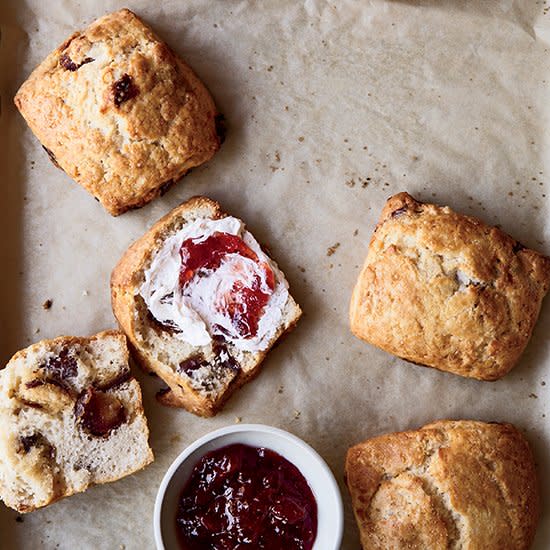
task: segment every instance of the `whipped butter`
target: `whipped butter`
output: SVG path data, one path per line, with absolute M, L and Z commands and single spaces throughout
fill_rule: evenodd
M 283 318 L 283 309 L 288 299 L 288 284 L 284 276 L 274 263 L 262 250 L 252 235 L 244 229 L 244 222 L 229 216 L 218 220 L 200 218 L 188 224 L 166 240 L 154 256 L 149 267 L 144 273 L 144 282 L 138 290 L 152 315 L 160 322 L 178 329 L 173 336 L 185 341 L 194 346 L 203 346 L 211 343 L 213 335 L 222 335 L 226 341 L 243 351 L 256 352 L 266 350 Z M 180 250 L 184 241 L 191 239 L 198 244 L 218 232 L 239 236 L 258 258 L 258 262 L 235 253 L 227 253 L 218 267 L 193 278 L 182 287 L 180 281 L 182 262 Z M 258 328 L 255 336 L 243 338 L 233 325 L 231 319 L 219 306 L 219 301 L 230 292 L 236 281 L 250 287 L 260 278 L 260 291 L 270 295 L 258 323 Z M 265 270 L 260 268 L 262 261 L 268 265 L 275 277 L 275 285 L 272 291 L 265 279 Z

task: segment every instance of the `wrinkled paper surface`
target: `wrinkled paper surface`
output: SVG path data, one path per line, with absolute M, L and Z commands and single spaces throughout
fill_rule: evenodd
M 221 202 L 226 211 L 244 219 L 259 242 L 266 243 L 291 283 L 291 291 L 306 313 L 295 331 L 267 357 L 262 375 L 236 394 L 215 419 L 201 419 L 181 410 L 163 408 L 153 399 L 160 382 L 135 370 L 142 384 L 156 462 L 140 473 L 65 500 L 16 521 L 17 514 L 0 505 L 0 547 L 7 549 L 153 549 L 152 513 L 157 486 L 171 461 L 192 441 L 210 431 L 237 421 L 272 424 L 304 438 L 328 461 L 340 484 L 345 504 L 344 549 L 359 549 L 357 532 L 343 478 L 344 455 L 349 445 L 385 432 L 414 428 L 439 418 L 466 418 L 512 422 L 524 432 L 534 449 L 543 486 L 543 511 L 534 548 L 542 550 L 550 545 L 550 486 L 545 481 L 550 462 L 550 309 L 547 299 L 528 349 L 513 372 L 497 383 L 478 382 L 405 363 L 354 338 L 348 329 L 347 310 L 351 291 L 365 256 L 371 233 L 387 196 L 403 190 L 499 225 L 528 246 L 550 254 L 549 194 L 550 190 L 550 20 L 544 4 L 531 0 L 451 0 L 218 2 L 195 0 L 154 2 L 5 0 L 0 4 L 1 154 L 2 167 L 0 241 L 2 263 L 0 349 L 3 365 L 15 351 L 37 340 L 62 334 L 88 335 L 115 325 L 109 298 L 109 275 L 124 249 L 160 217 L 193 194 L 206 194 Z M 195 170 L 163 197 L 143 208 L 113 219 L 82 189 L 54 167 L 12 105 L 13 94 L 33 68 L 72 33 L 103 14 L 125 6 L 132 8 L 184 57 L 210 89 L 228 124 L 227 140 L 210 164 Z M 47 298 L 54 301 L 49 311 L 41 306 Z

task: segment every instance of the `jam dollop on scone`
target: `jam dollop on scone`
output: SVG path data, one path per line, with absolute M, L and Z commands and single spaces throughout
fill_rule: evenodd
M 165 404 L 184 407 L 197 414 L 209 416 L 215 413 L 234 390 L 257 374 L 260 363 L 279 337 L 295 325 L 301 314 L 300 308 L 289 294 L 287 281 L 275 263 L 262 249 L 241 220 L 223 213 L 217 203 L 204 197 L 196 197 L 176 208 L 156 224 L 128 250 L 113 272 L 111 281 L 113 310 L 144 368 L 155 372 L 168 383 L 169 390 L 158 397 Z
M 550 258 L 525 247 L 496 227 L 489 226 L 474 218 L 456 213 L 449 208 L 418 202 L 405 192 L 388 199 L 372 238 L 366 260 L 352 295 L 350 310 L 351 329 L 355 335 L 380 348 L 412 362 L 480 380 L 496 380 L 511 370 L 528 343 L 540 310 L 542 301 L 550 286 Z
M 148 427 L 143 411 L 139 383 L 130 375 L 126 337 L 119 331 L 106 331 L 89 338 L 65 337 L 41 341 L 15 354 L 8 364 L 0 373 L 0 498 L 9 506 L 21 512 L 28 512 L 75 493 L 84 491 L 88 486 L 117 480 L 142 468 L 154 459 L 148 443 Z
M 118 215 L 129 209 L 141 207 L 163 192 L 191 169 L 209 160 L 219 148 L 222 138 L 219 125 L 219 115 L 209 92 L 189 67 L 131 11 L 124 9 L 98 19 L 82 32 L 76 32 L 40 64 L 21 87 L 15 98 L 16 105 L 54 163 L 97 198 L 112 215 Z

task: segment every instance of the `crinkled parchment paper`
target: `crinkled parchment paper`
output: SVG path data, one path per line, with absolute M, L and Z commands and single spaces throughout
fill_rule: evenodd
M 383 432 L 413 428 L 439 418 L 470 418 L 513 422 L 524 431 L 535 452 L 545 495 L 535 548 L 544 550 L 550 543 L 550 487 L 545 480 L 550 467 L 550 302 L 546 301 L 529 347 L 515 370 L 498 383 L 478 382 L 405 363 L 354 338 L 348 329 L 347 310 L 351 290 L 367 251 L 369 238 L 386 197 L 404 189 L 422 200 L 433 200 L 500 226 L 527 245 L 550 254 L 549 196 L 550 192 L 550 21 L 545 3 L 532 0 L 255 1 L 82 1 L 4 0 L 0 4 L 1 148 L 1 359 L 5 363 L 15 351 L 39 339 L 68 333 L 85 335 L 114 326 L 108 288 L 110 271 L 127 246 L 158 218 L 193 194 L 206 194 L 220 201 L 227 211 L 243 218 L 259 240 L 267 244 L 287 275 L 294 295 L 306 313 L 293 334 L 271 353 L 259 378 L 237 393 L 215 419 L 200 419 L 182 410 L 171 410 L 155 404 L 157 381 L 140 373 L 156 462 L 143 471 L 116 483 L 97 487 L 16 521 L 17 514 L 0 505 L 0 548 L 5 549 L 153 549 L 152 516 L 155 493 L 167 466 L 186 445 L 209 431 L 238 421 L 266 423 L 291 431 L 309 442 L 329 463 L 341 486 L 346 508 L 345 549 L 358 549 L 358 537 L 342 475 L 347 446 Z M 137 12 L 186 60 L 206 83 L 227 120 L 228 139 L 212 162 L 192 173 L 163 197 L 142 209 L 112 219 L 89 195 L 53 166 L 12 105 L 12 96 L 33 67 L 73 32 L 104 13 L 126 6 Z M 47 298 L 54 301 L 49 311 L 41 306 Z

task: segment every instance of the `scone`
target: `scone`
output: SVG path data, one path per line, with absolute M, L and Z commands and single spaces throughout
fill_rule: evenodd
M 219 116 L 210 94 L 190 68 L 131 11 L 124 9 L 98 19 L 82 32 L 76 32 L 39 65 L 17 92 L 14 102 L 53 162 L 101 202 L 112 215 L 118 215 L 129 209 L 141 207 L 161 193 L 191 169 L 209 160 L 221 146 L 217 123 Z
M 255 376 L 267 352 L 283 334 L 293 328 L 301 314 L 301 310 L 289 293 L 286 279 L 275 263 L 260 247 L 241 220 L 223 213 L 217 203 L 205 197 L 195 197 L 176 208 L 158 222 L 126 252 L 112 273 L 111 284 L 113 312 L 132 345 L 137 359 L 145 369 L 156 373 L 168 384 L 169 390 L 158 395 L 160 403 L 185 408 L 198 415 L 210 416 L 216 413 L 233 391 Z
M 418 202 L 406 193 L 399 193 L 387 201 L 371 241 L 366 260 L 352 295 L 350 310 L 351 331 L 357 336 L 382 349 L 412 362 L 480 380 L 496 380 L 512 369 L 528 342 L 550 283 L 550 258 L 525 247 L 497 228 L 489 226 L 474 218 L 455 213 L 449 208 Z
M 346 462 L 346 477 L 359 530 L 363 550 L 527 550 L 534 538 L 539 512 L 539 497 L 534 460 L 528 444 L 518 430 L 511 425 L 470 421 L 439 421 L 415 431 L 388 434 L 368 440 L 353 447 L 348 452 Z
M 61 498 L 83 491 L 91 485 L 114 481 L 141 469 L 154 459 L 148 443 L 148 427 L 143 411 L 139 384 L 129 373 L 126 337 L 119 331 L 105 331 L 89 338 L 65 337 L 41 341 L 15 354 L 0 374 L 0 498 L 8 506 L 20 512 L 28 512 L 47 505 Z

